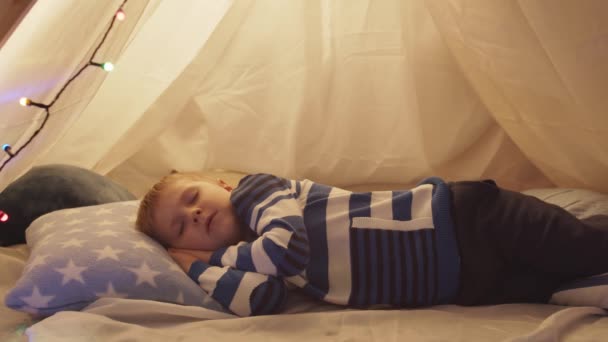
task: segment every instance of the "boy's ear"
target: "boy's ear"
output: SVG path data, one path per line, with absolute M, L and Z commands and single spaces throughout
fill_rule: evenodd
M 228 184 L 221 179 L 218 179 L 218 184 L 226 190 L 230 192 L 231 191 L 233 190 L 233 187 Z

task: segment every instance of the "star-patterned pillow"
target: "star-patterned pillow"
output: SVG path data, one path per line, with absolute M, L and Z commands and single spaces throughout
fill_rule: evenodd
M 145 235 L 135 230 L 134 223 L 139 201 L 128 201 L 55 211 L 40 217 L 31 224 L 26 232 L 27 243 L 31 250 L 30 257 L 20 278 L 13 289 L 6 295 L 5 302 L 9 308 L 41 315 L 49 315 L 62 310 L 79 310 L 101 297 L 119 297 L 152 300 L 204 307 L 225 312 L 223 308 L 203 291 L 182 271 L 159 244 Z

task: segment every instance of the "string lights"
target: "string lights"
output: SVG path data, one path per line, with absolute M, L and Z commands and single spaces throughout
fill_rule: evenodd
M 45 109 L 49 107 L 49 106 L 39 103 L 33 101 L 28 98 L 24 97 L 22 97 L 19 102 L 22 106 L 34 106 Z
M 0 171 L 28 145 L 33 141 L 33 140 L 45 126 L 51 113 L 50 110 L 66 89 L 77 77 L 81 75 L 84 70 L 89 67 L 97 67 L 107 72 L 114 70 L 114 64 L 108 61 L 102 63 L 94 62 L 95 56 L 105 41 L 108 35 L 114 26 L 115 22 L 125 20 L 126 15 L 123 9 L 128 0 L 124 0 L 113 16 L 112 20 L 103 37 L 92 54 L 88 62 L 71 77 L 60 90 L 51 102 L 47 104 L 36 102 L 26 97 L 22 97 L 19 102 L 22 106 L 27 107 L 32 106 L 44 109 L 45 113 L 45 116 L 40 126 L 29 138 L 25 143 L 15 150 L 8 144 L 3 144 L 2 149 L 8 156 L 0 166 Z M 0 211 L 0 222 L 6 221 L 8 217 L 5 212 Z
M 117 20 L 122 21 L 126 18 L 126 16 L 125 12 L 121 9 L 120 9 L 116 12 L 115 16 Z
M 0 222 L 7 222 L 9 219 L 9 215 L 3 211 L 1 209 L 0 212 Z
M 113 70 L 114 69 L 114 65 L 110 62 L 100 63 L 92 62 L 91 60 L 90 65 L 91 65 L 99 67 L 108 72 Z
M 2 148 L 9 156 L 13 156 L 14 154 L 12 152 L 12 147 L 8 144 L 4 144 Z

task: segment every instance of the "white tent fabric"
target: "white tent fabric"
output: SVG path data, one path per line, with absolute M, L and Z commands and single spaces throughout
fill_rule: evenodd
M 602 94 L 608 86 L 608 2 L 601 0 L 574 2 L 539 0 L 524 1 L 442 0 L 293 0 L 153 1 L 132 0 L 124 7 L 132 26 L 119 27 L 109 38 L 107 56 L 115 59 L 116 69 L 108 75 L 92 70 L 87 81 L 75 82 L 39 137 L 0 172 L 0 190 L 35 164 L 62 163 L 78 165 L 106 174 L 140 195 L 152 182 L 172 169 L 187 170 L 220 168 L 246 172 L 267 172 L 344 186 L 379 183 L 411 184 L 430 174 L 450 179 L 496 178 L 501 185 L 514 189 L 546 186 L 579 187 L 608 192 L 608 98 Z M 60 0 L 37 2 L 0 51 L 0 138 L 18 148 L 40 124 L 42 113 L 36 108 L 20 108 L 16 102 L 23 95 L 43 101 L 51 98 L 87 57 L 121 1 L 95 1 Z

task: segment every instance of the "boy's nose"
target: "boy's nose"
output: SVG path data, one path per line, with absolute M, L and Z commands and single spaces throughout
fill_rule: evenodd
M 192 211 L 193 219 L 194 223 L 200 223 L 202 220 L 201 214 L 201 210 L 200 209 L 196 209 Z

